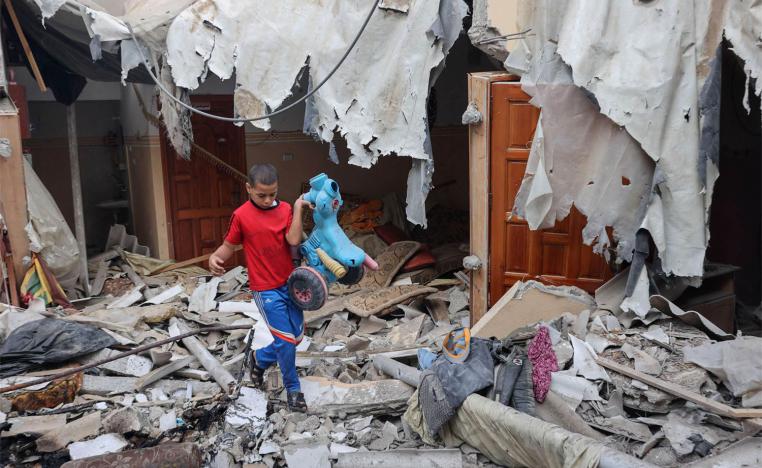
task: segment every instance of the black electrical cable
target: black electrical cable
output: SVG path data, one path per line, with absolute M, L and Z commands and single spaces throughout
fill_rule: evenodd
M 253 122 L 270 118 L 283 113 L 291 109 L 310 98 L 313 95 L 333 76 L 349 55 L 359 40 L 366 28 L 378 5 L 381 0 L 375 0 L 372 8 L 354 39 L 344 54 L 336 65 L 324 79 L 313 89 L 304 96 L 292 103 L 278 110 L 265 115 L 251 118 L 245 118 L 225 117 L 212 114 L 205 112 L 185 103 L 176 97 L 163 86 L 151 69 L 151 66 L 144 54 L 136 37 L 131 26 L 127 23 L 127 27 L 150 77 L 155 83 L 158 88 L 177 104 L 194 113 L 210 118 L 226 122 L 237 123 Z

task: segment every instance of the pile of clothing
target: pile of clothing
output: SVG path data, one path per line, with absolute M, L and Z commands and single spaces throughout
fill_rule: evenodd
M 503 340 L 472 337 L 468 327 L 457 328 L 444 337 L 440 351 L 436 354 L 428 349 L 420 349 L 418 355 L 419 366 L 423 371 L 418 389 L 418 402 L 428 434 L 437 435 L 442 427 L 452 418 L 469 395 L 477 393 L 529 415 L 534 415 L 535 401 L 542 403 L 550 389 L 551 373 L 558 370 L 558 364 L 553 350 L 548 328 L 542 326 L 528 343 L 524 340 L 513 341 L 509 338 Z

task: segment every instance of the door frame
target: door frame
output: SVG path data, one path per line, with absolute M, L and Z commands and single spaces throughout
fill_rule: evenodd
M 490 270 L 489 259 L 491 193 L 490 192 L 490 175 L 491 143 L 490 139 L 491 119 L 491 84 L 497 82 L 516 82 L 521 78 L 506 72 L 484 72 L 468 74 L 468 102 L 474 105 L 481 115 L 480 122 L 469 125 L 469 191 L 470 223 L 470 255 L 476 255 L 481 261 L 481 267 L 471 273 L 470 302 L 470 323 L 472 327 L 487 311 L 489 304 L 489 274 Z
M 168 242 L 168 250 L 171 258 L 175 259 L 174 228 L 174 214 L 170 189 L 170 178 L 167 161 L 171 144 L 167 137 L 166 132 L 163 127 L 160 132 L 162 171 L 162 178 L 164 182 L 164 197 Z M 191 104 L 195 106 L 206 103 L 217 103 L 230 104 L 230 114 L 225 116 L 229 117 L 233 115 L 233 106 L 234 98 L 232 94 L 223 94 L 219 95 L 190 95 Z M 245 126 L 240 129 L 244 133 L 241 139 L 240 150 L 243 155 L 244 166 L 247 164 L 246 149 Z M 243 172 L 245 172 L 245 166 Z

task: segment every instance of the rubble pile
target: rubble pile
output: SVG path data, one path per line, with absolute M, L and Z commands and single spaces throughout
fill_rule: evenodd
M 328 466 L 353 462 L 341 459 L 355 453 L 415 450 L 418 456 L 455 466 L 490 463 L 473 449 L 428 453 L 438 447 L 427 445 L 400 419 L 415 388 L 381 373 L 371 362 L 374 356 L 385 355 L 414 364 L 418 350 L 433 346 L 454 327 L 469 325 L 467 283 L 451 276 L 418 285 L 400 270 L 422 245 L 409 241 L 393 244 L 381 251 L 382 269 L 365 277 L 358 288 L 334 288 L 324 309 L 305 313 L 306 333 L 297 353 L 297 364 L 310 414 L 288 413 L 279 369 L 268 369 L 263 390 L 249 386 L 249 372 L 241 372 L 249 329 L 254 330 L 254 346 L 262 346 L 272 339 L 247 288 L 246 268 L 235 267 L 219 278 L 201 268 L 157 260 L 131 251 L 117 233 L 104 253 L 90 259 L 94 298 L 75 302 L 76 309 L 47 308 L 38 300 L 25 310 L 9 307 L 0 314 L 2 355 L 39 352 L 41 347 L 76 349 L 55 360 L 42 360 L 22 370 L 0 373 L 0 387 L 18 386 L 50 376 L 56 379 L 1 394 L 0 445 L 4 460 L 12 466 L 58 466 L 96 457 L 105 462 L 116 453 L 137 459 L 166 456 L 165 450 L 188 459 L 188 466 Z M 46 321 L 55 329 L 68 324 L 66 339 L 50 337 L 36 348 L 18 346 L 24 327 L 37 330 Z M 239 327 L 232 330 L 213 330 L 171 342 L 172 337 L 201 328 Z M 163 341 L 167 343 L 121 358 L 123 352 Z M 92 367 L 63 377 L 56 376 L 78 366 Z
M 263 388 L 254 388 L 242 368 L 249 335 L 255 349 L 273 340 L 247 288 L 246 270 L 239 266 L 216 278 L 203 268 L 152 259 L 115 244 L 90 262 L 101 296 L 75 302 L 76 309 L 48 308 L 37 299 L 25 310 L 8 307 L 0 315 L 0 452 L 8 466 L 93 466 L 94 462 L 139 466 L 146 460 L 181 460 L 183 466 L 229 467 L 431 466 L 555 465 L 574 456 L 591 464 L 625 457 L 623 466 L 668 466 L 730 457 L 759 448 L 762 413 L 762 369 L 758 357 L 762 338 L 728 335 L 694 312 L 686 312 L 660 296 L 653 296 L 651 307 L 642 314 L 622 311 L 623 283 L 616 278 L 592 297 L 577 288 L 552 286 L 533 281 L 518 282 L 471 328 L 467 274 L 441 264 L 403 272 L 422 245 L 407 239 L 380 247 L 378 272 L 369 272 L 356 286 L 333 285 L 323 309 L 305 312 L 305 337 L 297 349 L 297 365 L 309 413 L 289 413 L 279 369 L 268 369 Z

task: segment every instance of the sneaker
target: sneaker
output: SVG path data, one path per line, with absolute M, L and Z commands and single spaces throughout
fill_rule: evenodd
M 265 369 L 261 369 L 257 364 L 255 354 L 253 351 L 250 361 L 249 370 L 251 383 L 258 388 L 262 388 L 264 384 L 264 379 Z
M 290 411 L 295 412 L 307 413 L 307 407 L 306 402 L 304 398 L 304 394 L 300 392 L 289 392 L 287 396 L 288 407 Z

